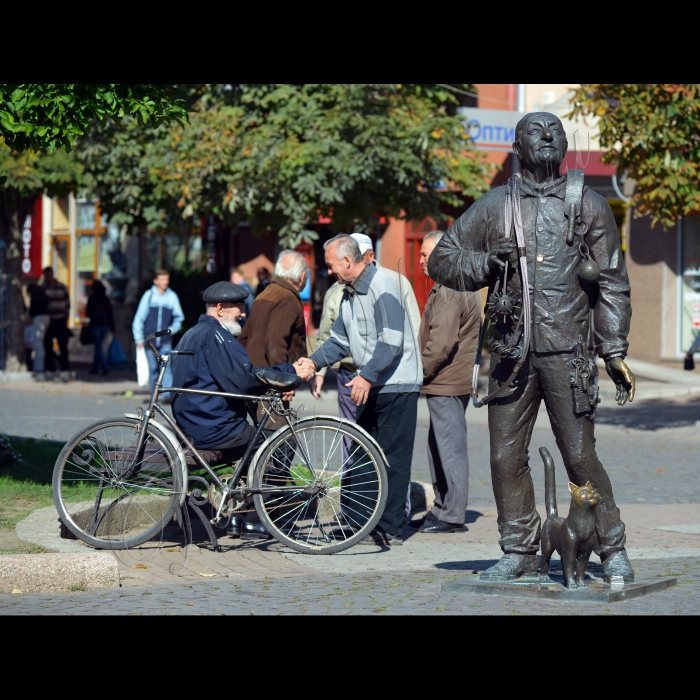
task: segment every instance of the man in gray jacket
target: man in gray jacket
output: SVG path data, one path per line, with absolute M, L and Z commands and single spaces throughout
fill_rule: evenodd
M 368 542 L 383 545 L 399 545 L 403 543 L 402 532 L 406 494 L 408 489 L 417 415 L 417 401 L 422 381 L 422 367 L 417 345 L 412 333 L 404 332 L 411 324 L 397 284 L 373 266 L 365 264 L 357 242 L 349 236 L 340 234 L 326 243 L 325 259 L 329 269 L 344 286 L 339 315 L 331 329 L 330 337 L 309 357 L 316 368 L 329 366 L 351 355 L 358 373 L 347 385 L 351 390 L 351 399 L 357 406 L 357 423 L 374 437 L 382 448 L 387 459 L 388 497 L 384 513 L 377 527 L 368 538 Z
M 472 375 L 481 327 L 480 296 L 478 292 L 455 291 L 436 283 L 430 292 L 420 327 L 419 337 L 423 367 L 423 385 L 421 393 L 425 394 L 430 415 L 430 425 L 428 437 L 428 458 L 435 498 L 433 507 L 419 527 L 420 532 L 434 533 L 463 532 L 468 496 L 469 466 L 467 450 L 467 427 L 465 414 L 472 388 Z M 430 255 L 444 232 L 432 231 L 425 236 L 421 248 L 421 265 L 426 276 Z

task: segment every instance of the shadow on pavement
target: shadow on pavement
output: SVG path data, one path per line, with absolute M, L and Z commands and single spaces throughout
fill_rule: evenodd
M 470 571 L 475 574 L 479 573 L 499 562 L 496 558 L 489 560 L 475 560 L 459 561 L 443 562 L 434 564 L 434 568 L 445 570 L 451 570 Z
M 600 424 L 616 426 L 640 430 L 653 431 L 668 428 L 685 427 L 694 426 L 696 422 L 700 420 L 700 396 L 681 403 L 670 399 L 649 400 L 635 406 L 629 404 L 623 407 L 598 408 L 596 422 Z

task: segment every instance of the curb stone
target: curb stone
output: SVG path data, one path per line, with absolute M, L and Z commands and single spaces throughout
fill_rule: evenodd
M 61 593 L 71 590 L 84 590 L 92 588 L 110 588 L 119 586 L 119 571 L 117 559 L 110 552 L 96 554 L 40 554 L 8 555 L 0 556 L 0 593 Z

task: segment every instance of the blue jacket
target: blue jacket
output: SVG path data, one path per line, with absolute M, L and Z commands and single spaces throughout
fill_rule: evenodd
M 173 386 L 200 390 L 253 395 L 261 395 L 267 390 L 252 373 L 256 368 L 252 366 L 246 351 L 228 330 L 211 316 L 203 314 L 199 318 L 197 325 L 187 331 L 178 344 L 177 350 L 194 350 L 194 356 L 173 356 Z M 192 438 L 196 448 L 213 448 L 231 439 L 247 426 L 247 412 L 243 401 L 216 396 L 172 393 L 172 410 L 176 421 L 185 434 Z M 295 373 L 294 367 L 286 362 L 271 368 L 282 372 Z
M 132 330 L 135 343 L 143 343 L 148 335 L 152 334 L 159 330 L 170 329 L 173 335 L 181 329 L 184 316 L 177 294 L 169 288 L 162 295 L 154 284 L 151 289 L 144 294 L 137 309 L 132 326 Z M 161 340 L 170 345 L 170 338 L 155 338 L 155 345 L 161 347 Z

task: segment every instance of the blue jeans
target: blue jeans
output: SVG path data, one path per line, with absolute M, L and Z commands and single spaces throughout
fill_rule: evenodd
M 103 342 L 109 331 L 109 327 L 104 325 L 96 326 L 90 325 L 94 339 L 94 354 L 91 372 L 96 374 L 100 369 L 106 374 L 109 370 L 109 365 L 103 349 Z
M 152 395 L 158 375 L 160 369 L 155 355 L 146 345 L 146 353 L 149 365 L 150 373 L 150 389 Z M 172 369 L 169 363 L 163 379 L 163 386 L 172 386 Z M 159 349 L 160 353 L 163 354 L 168 351 L 172 350 L 172 341 L 168 338 L 167 340 L 163 338 Z M 168 393 L 163 396 L 170 396 Z

